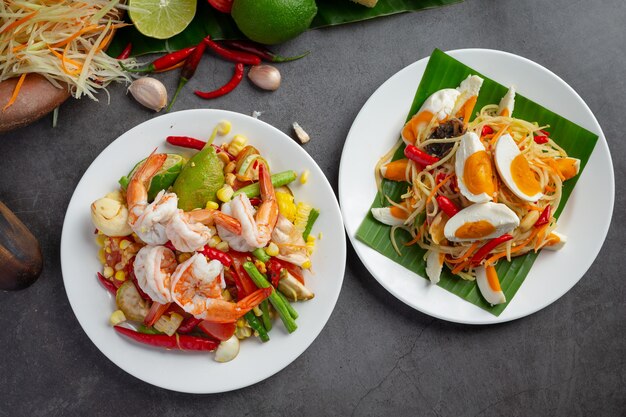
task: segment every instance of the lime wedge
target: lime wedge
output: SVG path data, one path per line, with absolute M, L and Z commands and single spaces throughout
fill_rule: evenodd
M 196 0 L 130 0 L 129 5 L 129 15 L 137 30 L 144 35 L 150 37 L 160 39 L 167 39 L 183 31 L 192 20 L 195 15 L 197 3 Z
M 190 211 L 196 208 L 204 208 L 208 201 L 217 201 L 216 193 L 224 184 L 223 162 L 217 157 L 215 150 L 212 146 L 206 146 L 189 160 L 172 186 L 173 191 L 178 195 L 178 207 L 186 211 Z
M 160 170 L 152 179 L 148 193 L 148 200 L 151 201 L 155 198 L 159 191 L 168 189 L 174 182 L 180 173 L 185 163 L 185 161 L 183 157 L 177 154 L 167 154 L 167 158 Z M 145 161 L 145 159 L 135 165 L 131 172 L 126 176 L 120 178 L 119 182 L 123 189 L 126 189 L 130 180 L 134 174 Z

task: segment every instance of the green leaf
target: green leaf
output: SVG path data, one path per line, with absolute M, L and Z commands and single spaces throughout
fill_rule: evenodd
M 200 0 L 195 18 L 183 32 L 167 40 L 152 39 L 144 36 L 131 26 L 118 30 L 108 50 L 109 55 L 117 56 L 130 41 L 133 45 L 133 56 L 138 56 L 150 53 L 158 53 L 175 51 L 198 43 L 208 34 L 215 40 L 228 39 L 244 39 L 230 15 L 218 12 L 208 5 L 207 0 Z M 323 27 L 355 22 L 398 13 L 421 10 L 440 6 L 458 3 L 464 0 L 380 0 L 374 8 L 368 8 L 347 0 L 317 0 L 318 12 L 310 28 Z
M 485 79 L 476 105 L 477 110 L 488 104 L 497 103 L 506 92 L 507 88 L 477 72 L 437 49 L 430 58 L 411 107 L 407 120 L 413 116 L 427 97 L 436 91 L 445 88 L 456 88 L 469 74 L 476 74 Z M 515 117 L 530 121 L 535 121 L 542 125 L 549 125 L 551 136 L 570 156 L 580 159 L 582 172 L 594 148 L 598 136 L 528 99 L 520 95 L 515 96 Z M 475 283 L 457 278 L 445 267 L 442 273 L 439 286 L 497 316 L 501 314 L 516 294 L 530 270 L 538 254 L 532 252 L 526 255 L 514 258 L 510 262 L 499 260 L 497 267 L 497 272 L 508 303 L 494 306 L 489 305 L 481 295 Z M 396 241 L 402 252 L 402 256 L 398 255 L 392 247 L 390 237 L 390 227 L 382 224 L 375 220 L 370 211 L 360 226 L 356 234 L 357 238 L 379 252 L 422 277 L 426 277 L 425 270 L 424 251 L 416 245 L 406 247 L 402 246 L 411 239 L 410 235 L 401 229 L 397 232 Z M 384 180 L 382 186 L 383 192 L 395 201 L 399 201 L 402 193 L 406 190 L 407 184 Z M 564 182 L 561 204 L 555 214 L 558 219 L 580 175 Z M 384 202 L 379 193 L 371 207 L 382 207 Z M 403 157 L 403 147 L 395 154 L 394 160 Z

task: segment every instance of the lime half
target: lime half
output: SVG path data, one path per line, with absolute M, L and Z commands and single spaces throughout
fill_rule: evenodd
M 166 190 L 172 185 L 180 173 L 185 163 L 185 161 L 183 157 L 177 154 L 167 154 L 167 158 L 162 167 L 152 179 L 148 193 L 148 200 L 152 201 L 161 190 Z M 135 173 L 144 162 L 145 159 L 135 165 L 131 172 L 126 176 L 122 177 L 119 181 L 122 188 L 126 189 L 130 180 Z
M 137 30 L 144 35 L 150 37 L 160 39 L 167 39 L 183 31 L 189 24 L 195 16 L 197 3 L 196 0 L 130 0 L 129 5 L 129 15 Z

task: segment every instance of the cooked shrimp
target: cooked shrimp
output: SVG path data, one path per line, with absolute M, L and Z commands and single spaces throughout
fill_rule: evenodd
M 200 249 L 205 246 L 213 235 L 215 229 L 207 227 L 215 224 L 219 224 L 232 233 L 237 234 L 241 234 L 241 226 L 238 220 L 217 210 L 196 210 L 189 212 L 185 212 L 182 210 L 177 210 L 168 223 L 166 227 L 166 233 L 167 237 L 172 243 L 176 249 L 185 252 L 192 252 Z
M 163 304 L 171 302 L 172 300 L 170 289 L 171 275 L 175 270 L 177 265 L 174 253 L 170 250 L 162 246 L 152 246 L 148 245 L 140 249 L 135 258 L 134 265 L 134 273 L 141 289 L 154 301 Z
M 279 214 L 277 222 L 272 234 L 272 241 L 279 247 L 279 253 L 276 257 L 279 259 L 289 262 L 296 265 L 301 266 L 309 260 L 306 244 L 302 236 L 302 233 L 286 218 Z
M 238 251 L 247 252 L 264 247 L 268 244 L 275 226 L 278 215 L 278 204 L 276 200 L 274 190 L 269 172 L 264 164 L 259 164 L 259 180 L 262 202 L 257 211 L 252 206 L 247 196 L 243 193 L 238 195 L 231 201 L 222 205 L 222 212 L 235 218 L 240 222 L 242 231 L 240 235 L 231 232 L 218 223 L 217 226 L 218 233 L 221 239 L 228 242 L 229 246 Z
M 172 276 L 172 282 L 171 291 L 173 300 L 187 312 L 198 318 L 218 323 L 229 323 L 234 322 L 270 295 L 272 288 L 258 290 L 235 303 L 222 299 L 222 292 L 225 286 L 223 265 L 218 260 L 207 261 L 204 255 L 196 253 L 196 254 L 178 266 Z
M 177 210 L 178 197 L 173 193 L 160 192 L 152 203 L 148 204 L 148 188 L 151 180 L 161 167 L 167 158 L 167 154 L 156 154 L 152 153 L 143 165 L 133 176 L 127 188 L 127 203 L 129 210 L 128 222 L 133 231 L 146 243 L 150 245 L 162 245 L 168 241 L 164 227 Z

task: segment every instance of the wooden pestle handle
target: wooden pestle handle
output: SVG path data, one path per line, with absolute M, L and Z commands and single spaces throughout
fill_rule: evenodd
M 43 261 L 40 246 L 37 240 L 29 230 L 7 206 L 0 202 L 0 289 L 5 290 L 17 290 L 25 288 L 29 286 L 35 282 L 41 273 L 43 265 Z

